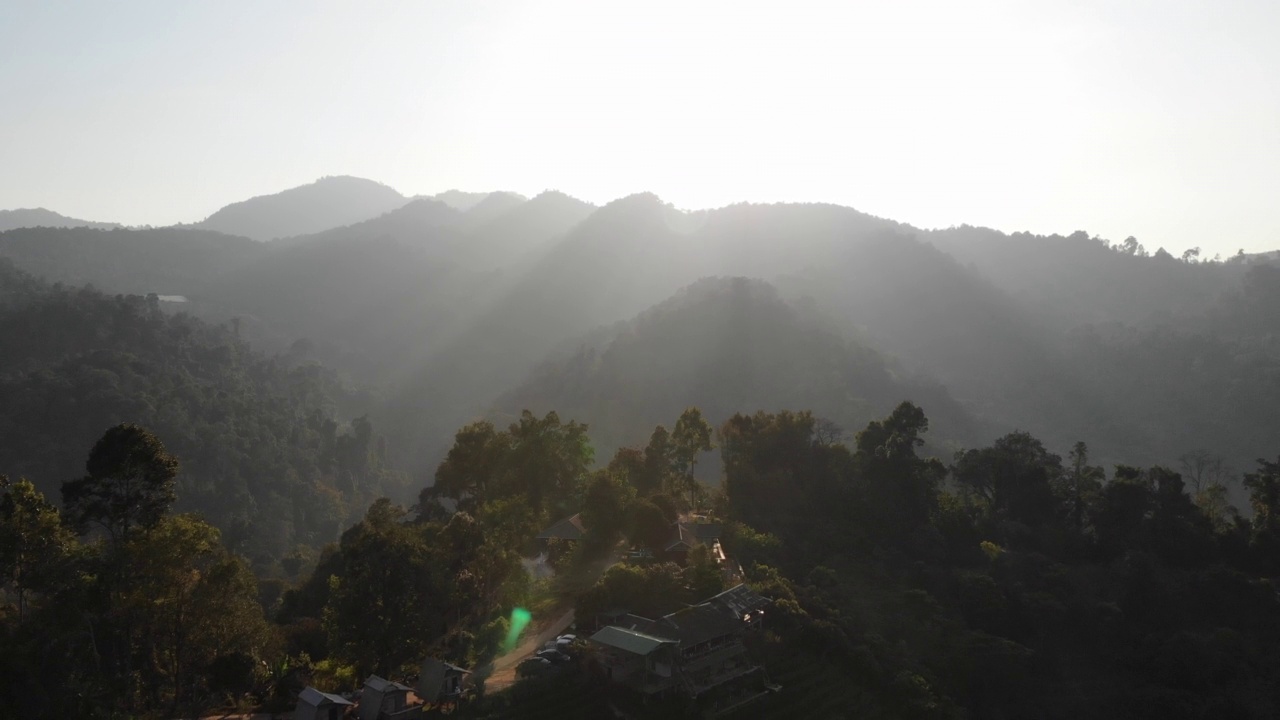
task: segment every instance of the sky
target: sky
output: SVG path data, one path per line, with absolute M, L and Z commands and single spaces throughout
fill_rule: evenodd
M 0 209 L 40 206 L 83 219 L 154 225 L 198 221 L 228 203 L 345 173 L 381 181 L 408 195 L 463 190 L 561 191 L 597 203 L 648 190 L 680 208 L 708 208 L 743 201 L 822 201 L 929 228 L 966 224 L 1040 233 L 1084 231 L 1116 241 L 1133 234 L 1150 250 L 1201 247 L 1205 256 L 1280 247 L 1280 2 L 1089 2 L 917 1 L 887 2 L 611 1 L 221 2 L 10 0 L 0 5 Z

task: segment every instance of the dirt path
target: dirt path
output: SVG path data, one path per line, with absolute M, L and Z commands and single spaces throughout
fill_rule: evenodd
M 494 671 L 485 681 L 486 693 L 504 689 L 515 683 L 515 667 L 524 659 L 531 656 L 547 642 L 559 636 L 574 622 L 575 614 L 572 607 L 536 634 L 529 637 L 519 644 L 516 649 L 497 659 L 494 664 Z
M 492 673 L 485 678 L 485 692 L 501 691 L 515 683 L 515 669 L 519 662 L 531 656 L 547 642 L 561 635 L 575 620 L 575 610 L 571 607 L 549 623 L 541 627 L 537 633 L 530 636 L 519 644 L 515 650 L 494 660 Z M 583 579 L 589 587 L 610 567 L 622 561 L 624 554 L 622 550 L 617 550 L 604 559 L 597 561 L 587 568 Z

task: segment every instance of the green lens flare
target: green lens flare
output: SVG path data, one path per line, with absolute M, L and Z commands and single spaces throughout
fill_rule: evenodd
M 510 627 L 504 646 L 504 652 L 512 652 L 515 648 L 522 632 L 529 623 L 532 617 L 530 612 L 526 609 L 517 607 L 512 612 Z

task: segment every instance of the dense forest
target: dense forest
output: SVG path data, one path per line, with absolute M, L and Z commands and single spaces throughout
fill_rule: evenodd
M 233 205 L 194 225 L 157 228 L 92 227 L 44 216 L 0 233 L 0 627 L 5 648 L 0 717 L 169 717 L 238 706 L 287 711 L 304 685 L 354 691 L 368 674 L 408 679 L 427 655 L 474 670 L 462 717 L 696 716 L 708 709 L 694 701 L 647 707 L 576 671 L 504 689 L 511 609 L 532 608 L 538 623 L 574 609 L 579 623 L 621 607 L 653 619 L 696 604 L 741 580 L 771 601 L 763 634 L 751 646 L 779 688 L 736 716 L 933 718 L 1276 717 L 1280 560 L 1280 358 L 1280 270 L 1268 255 L 1210 259 L 1077 233 L 1044 236 L 965 227 L 926 231 L 831 204 L 752 205 L 685 213 L 646 193 L 596 207 L 563 194 L 459 193 L 411 199 L 372 181 L 332 178 Z M 734 573 L 701 548 L 676 563 L 663 559 L 674 522 L 711 517 Z M 546 527 L 576 513 L 585 529 L 575 542 L 537 540 Z
M 0 335 L 23 341 L 5 344 L 0 359 L 0 465 L 10 474 L 30 479 L 41 492 L 54 495 L 60 483 L 81 473 L 83 452 L 105 428 L 127 419 L 161 433 L 169 447 L 183 458 L 178 511 L 197 510 L 221 529 L 229 546 L 258 562 L 271 562 L 301 546 L 316 547 L 330 541 L 376 497 L 404 494 L 408 479 L 386 466 L 385 448 L 364 416 L 337 421 L 341 408 L 366 401 L 319 365 L 265 357 L 251 350 L 229 326 L 212 326 L 184 314 L 166 314 L 156 296 L 108 296 L 93 289 L 46 285 L 0 259 Z
M 549 592 L 525 574 L 519 559 L 544 522 L 579 507 L 590 528 L 581 548 L 560 562 L 565 570 L 603 556 L 620 538 L 636 547 L 659 547 L 672 512 L 702 507 L 726 521 L 725 549 L 742 563 L 749 581 L 773 600 L 765 649 L 777 676 L 806 690 L 767 698 L 743 717 L 792 717 L 799 711 L 887 718 L 1040 717 L 1270 717 L 1280 706 L 1272 678 L 1280 661 L 1276 589 L 1280 463 L 1263 461 L 1245 476 L 1252 521 L 1228 506 L 1220 482 L 1195 487 L 1168 467 L 1094 466 L 1082 441 L 1063 459 L 1027 433 L 1013 433 L 942 460 L 918 454 L 930 425 L 923 409 L 906 401 L 847 441 L 808 412 L 735 414 L 714 433 L 694 408 L 640 447 L 622 449 L 603 468 L 595 465 L 586 426 L 527 413 L 503 431 L 484 421 L 464 427 L 413 512 L 382 498 L 317 558 L 289 557 L 281 577 L 256 579 L 210 524 L 172 509 L 180 463 L 154 434 L 133 424 L 111 428 L 89 450 L 85 477 L 61 484 L 62 510 L 28 482 L 4 479 L 0 521 L 6 590 L 17 599 L 4 624 L 9 707 L 14 716 L 173 713 L 251 691 L 263 703 L 284 703 L 293 682 L 350 685 L 368 673 L 405 674 L 428 652 L 478 668 L 493 660 L 507 627 L 503 612 Z M 581 618 L 623 602 L 641 612 L 662 613 L 725 588 L 705 553 L 683 567 L 651 561 L 614 566 L 576 598 Z M 694 465 L 715 439 L 723 464 L 723 483 L 710 489 L 693 480 Z M 463 707 L 471 716 L 520 716 L 498 694 Z M 593 717 L 605 700 L 598 689 L 579 699 L 575 717 Z M 526 709 L 539 707 L 551 685 L 525 695 Z M 60 693 L 39 681 L 52 673 L 60 677 Z

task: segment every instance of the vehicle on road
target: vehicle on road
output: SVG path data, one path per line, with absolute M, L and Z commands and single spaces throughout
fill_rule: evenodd
M 556 649 L 544 649 L 534 654 L 536 658 L 546 659 L 553 664 L 557 665 L 565 663 L 571 660 L 570 656 Z
M 530 657 L 520 662 L 516 668 L 516 675 L 521 678 L 536 677 L 545 675 L 553 671 L 554 665 L 549 659 L 541 657 Z

